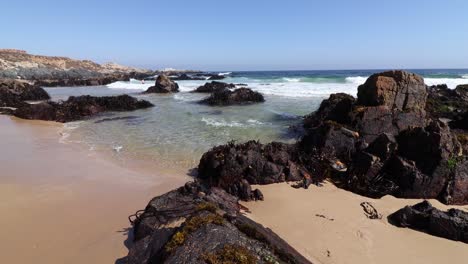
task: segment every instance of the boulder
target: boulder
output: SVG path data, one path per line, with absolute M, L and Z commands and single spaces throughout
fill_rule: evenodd
M 25 105 L 24 101 L 31 101 L 46 100 L 50 98 L 50 97 L 46 91 L 40 87 L 36 85 L 32 85 L 24 81 L 8 79 L 2 79 L 0 82 L 0 107 L 19 107 Z
M 354 107 L 355 102 L 355 98 L 350 95 L 342 93 L 335 94 L 331 94 L 329 98 L 322 101 L 318 110 L 310 115 L 305 116 L 303 124 L 306 129 L 311 128 L 318 126 L 323 122 L 328 120 L 345 125 L 351 123 L 352 118 L 351 113 Z
M 427 200 L 412 206 L 407 206 L 388 216 L 389 222 L 399 227 L 409 228 L 427 233 L 436 236 L 452 240 L 468 243 L 468 213 L 464 211 L 456 209 L 450 209 L 445 212 L 433 207 Z
M 454 89 L 449 89 L 446 85 L 428 86 L 428 98 L 427 103 L 425 108 L 427 112 L 431 117 L 436 118 L 443 118 L 453 120 L 449 123 L 452 128 L 460 128 L 466 130 L 468 126 L 466 122 L 466 118 L 468 111 L 468 86 L 461 85 Z
M 170 78 L 163 74 L 160 74 L 156 80 L 155 85 L 148 88 L 144 93 L 174 93 L 179 92 L 179 88 L 178 84 L 171 80 Z
M 263 95 L 248 88 L 239 88 L 232 91 L 227 89 L 214 91 L 210 96 L 199 102 L 205 104 L 212 106 L 217 106 L 238 105 L 245 104 L 260 103 L 265 101 Z
M 419 109 L 424 109 L 427 96 L 426 86 L 422 77 L 413 73 L 398 70 L 396 71 L 390 71 L 374 74 L 368 78 L 364 84 L 358 87 L 358 99 L 357 103 L 364 106 L 386 106 L 390 109 L 397 109 L 403 111 Z
M 89 96 L 70 97 L 67 101 L 57 102 L 49 101 L 37 104 L 30 104 L 19 107 L 14 111 L 14 115 L 20 118 L 26 119 L 49 120 L 47 121 L 67 122 L 79 120 L 95 115 L 102 112 L 111 111 L 131 111 L 139 109 L 148 108 L 153 106 L 150 102 L 143 100 L 137 100 L 137 99 L 127 95 L 102 97 L 95 97 L 87 95 Z
M 160 196 L 152 199 L 144 210 L 134 215 L 130 219 L 134 226 L 134 243 L 130 246 L 128 256 L 120 260 L 126 264 L 157 263 L 241 263 L 253 264 L 258 263 L 311 263 L 270 230 L 251 220 L 241 214 L 237 199 L 219 188 L 210 188 L 202 185 L 197 182 L 191 182 L 182 187 Z
M 203 84 L 205 85 L 200 86 L 192 92 L 201 93 L 212 93 L 217 91 L 221 91 L 225 89 L 231 89 L 236 87 L 234 84 L 230 83 L 230 84 L 222 82 L 214 81 L 211 82 Z
M 297 151 L 294 145 L 282 143 L 274 142 L 264 145 L 255 141 L 251 141 L 241 144 L 236 144 L 233 142 L 223 145 L 215 147 L 203 155 L 198 166 L 198 178 L 207 185 L 222 188 L 232 195 L 239 197 L 244 200 L 261 199 L 258 195 L 251 195 L 251 191 L 247 185 L 250 184 L 268 184 L 289 181 L 299 181 L 304 179 L 304 177 L 310 177 L 309 171 L 321 170 L 321 166 L 318 165 L 319 161 L 314 163 L 315 159 L 311 158 L 304 162 L 313 167 L 313 170 L 300 165 L 301 153 Z M 314 183 L 323 180 L 322 173 L 314 173 Z M 306 157 L 312 157 L 311 154 Z

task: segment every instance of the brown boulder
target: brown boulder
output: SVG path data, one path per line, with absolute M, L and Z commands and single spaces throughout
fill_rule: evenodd
M 413 73 L 398 70 L 396 71 L 389 71 L 375 74 L 369 77 L 365 83 L 358 87 L 358 104 L 366 106 L 386 106 L 392 109 L 397 109 L 402 111 L 420 109 L 424 109 L 427 96 L 426 86 L 422 77 Z
M 170 79 L 170 78 L 163 74 L 160 74 L 157 78 L 154 86 L 149 87 L 144 93 L 174 93 L 179 92 L 179 88 L 178 84 Z

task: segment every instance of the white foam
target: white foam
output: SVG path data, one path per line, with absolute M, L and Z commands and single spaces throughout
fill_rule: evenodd
M 233 73 L 231 72 L 225 72 L 223 73 L 218 73 L 218 75 L 223 76 L 229 75 Z
M 468 80 L 465 78 L 426 78 L 424 79 L 426 84 L 427 85 L 431 86 L 429 85 L 447 84 L 448 88 L 454 89 L 456 86 L 464 84 L 468 84 Z
M 203 117 L 202 120 L 205 124 L 216 127 L 243 127 L 245 126 L 241 123 L 237 121 L 234 121 L 228 122 L 223 119 L 219 119 L 209 118 Z
M 289 82 L 299 82 L 302 80 L 299 78 L 287 78 L 286 77 L 282 78 L 284 81 Z
M 114 89 L 121 89 L 140 90 L 145 90 L 154 85 L 154 81 L 145 81 L 143 82 L 138 80 L 132 79 L 129 81 L 118 81 L 107 85 L 106 84 L 107 88 Z

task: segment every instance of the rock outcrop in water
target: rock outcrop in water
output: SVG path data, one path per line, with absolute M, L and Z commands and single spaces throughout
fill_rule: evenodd
M 174 93 L 179 92 L 179 88 L 178 84 L 170 79 L 170 78 L 163 74 L 160 74 L 156 80 L 155 85 L 148 88 L 144 93 Z
M 152 199 L 143 211 L 138 212 L 135 216 L 130 219 L 134 224 L 134 242 L 130 248 L 128 255 L 122 261 L 128 264 L 157 263 L 242 263 L 250 264 L 259 263 L 311 263 L 269 229 L 267 229 L 242 215 L 236 198 L 219 188 L 211 188 L 192 182 L 178 189 Z
M 227 89 L 231 89 L 236 87 L 234 84 L 230 83 L 230 84 L 222 82 L 214 81 L 211 82 L 203 84 L 205 85 L 200 86 L 193 91 L 191 92 L 200 93 L 212 93 L 217 91 L 221 91 Z
M 212 106 L 220 106 L 237 105 L 257 103 L 265 102 L 263 95 L 248 88 L 239 88 L 232 91 L 228 89 L 218 90 L 214 91 L 210 96 L 202 100 L 200 103 L 205 104 Z
M 154 105 L 149 102 L 144 100 L 138 100 L 128 95 L 101 97 L 88 96 L 70 97 L 67 101 L 59 102 L 48 101 L 36 104 L 27 104 L 16 109 L 13 113 L 17 117 L 25 119 L 44 120 L 48 121 L 67 122 L 76 121 L 107 111 L 130 111 L 152 107 Z
M 397 226 L 409 228 L 428 233 L 432 235 L 466 243 L 468 243 L 468 213 L 464 211 L 456 209 L 451 209 L 446 212 L 444 212 L 433 207 L 427 200 L 413 206 L 407 206 L 390 215 L 388 218 L 389 222 Z
M 389 194 L 404 198 L 434 198 L 448 204 L 468 204 L 468 183 L 467 132 L 460 123 L 455 123 L 458 130 L 454 132 L 447 123 L 433 118 L 438 111 L 426 113 L 427 106 L 426 101 L 427 94 L 436 104 L 439 97 L 432 95 L 432 89 L 426 90 L 422 77 L 398 70 L 372 75 L 367 82 L 360 87 L 357 100 L 347 94 L 332 94 L 329 99 L 323 101 L 319 109 L 304 118 L 305 135 L 294 145 L 275 143 L 264 145 L 253 142 L 238 145 L 230 144 L 214 148 L 203 155 L 199 165 L 199 178 L 223 189 L 243 199 L 255 199 L 255 196 L 245 195 L 245 190 L 249 190 L 248 184 L 266 184 L 274 182 L 300 180 L 298 186 L 306 187 L 312 182 L 318 182 L 328 176 L 341 187 L 366 196 L 379 197 Z M 459 89 L 457 99 L 467 103 Z

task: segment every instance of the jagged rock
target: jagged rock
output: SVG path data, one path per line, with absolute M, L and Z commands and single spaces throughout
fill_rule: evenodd
M 368 78 L 364 84 L 358 87 L 358 104 L 366 106 L 386 106 L 390 109 L 396 109 L 404 111 L 419 109 L 424 109 L 426 102 L 427 93 L 423 78 L 418 75 L 404 71 L 389 71 L 385 72 L 374 74 Z
M 160 74 L 156 80 L 155 85 L 148 88 L 144 93 L 174 93 L 179 92 L 179 87 L 177 83 L 173 82 L 170 78 L 163 74 Z
M 420 203 L 412 206 L 407 206 L 388 216 L 389 222 L 397 226 L 409 228 L 428 233 L 432 235 L 466 243 L 468 243 L 468 213 L 464 211 L 456 209 L 450 209 L 445 212 L 435 208 L 427 201 L 424 201 Z
M 25 101 L 29 100 L 33 101 L 40 100 L 46 100 L 50 98 L 47 92 L 43 89 L 38 86 L 32 85 L 24 81 L 14 80 L 8 79 L 0 80 L 0 107 L 18 107 L 26 105 Z
M 232 91 L 227 89 L 215 91 L 207 98 L 203 99 L 200 103 L 209 105 L 214 106 L 223 106 L 241 104 L 247 104 L 265 102 L 263 95 L 250 89 L 246 88 L 239 88 Z
M 225 76 L 217 74 L 213 74 L 207 79 L 210 80 L 221 80 L 225 78 Z
M 219 187 L 224 189 L 230 193 L 245 200 L 253 199 L 249 192 L 246 194 L 245 184 L 268 184 L 287 181 L 298 181 L 309 175 L 308 171 L 312 171 L 298 163 L 301 158 L 300 153 L 296 150 L 294 145 L 274 142 L 266 145 L 261 144 L 255 141 L 250 141 L 242 144 L 236 144 L 232 142 L 225 145 L 215 147 L 203 155 L 198 166 L 198 178 L 210 186 Z M 322 168 L 312 161 L 308 160 L 307 164 L 317 170 Z M 323 180 L 318 172 L 314 179 L 317 182 Z
M 310 263 L 276 234 L 242 215 L 239 211 L 240 207 L 236 198 L 217 188 L 210 188 L 195 182 L 152 199 L 144 211 L 135 215 L 135 219 L 131 219 L 134 224 L 134 242 L 130 248 L 128 256 L 122 261 L 128 264 L 155 263 L 216 263 L 226 261 L 230 263 L 235 263 L 241 259 L 245 263 Z M 205 195 L 199 196 L 202 191 Z
M 468 112 L 468 86 L 461 85 L 454 89 L 450 89 L 445 85 L 434 86 L 428 87 L 429 94 L 426 106 L 426 110 L 429 114 L 431 116 L 435 118 L 445 118 L 453 121 L 449 123 L 452 128 L 468 129 L 468 124 L 467 120 Z
M 107 111 L 131 111 L 150 107 L 154 106 L 150 102 L 143 100 L 137 100 L 137 99 L 127 95 L 122 95 L 120 96 L 98 97 L 88 96 L 70 97 L 67 101 L 57 102 L 50 101 L 37 104 L 30 104 L 19 107 L 14 113 L 15 116 L 25 119 L 32 119 L 65 122 L 75 121 Z
M 404 198 L 435 198 L 447 203 L 466 203 L 466 193 L 463 189 L 468 187 L 466 169 L 460 169 L 458 173 L 454 171 L 455 165 L 450 163 L 460 160 L 464 160 L 458 140 L 452 135 L 448 126 L 442 122 L 434 121 L 424 128 L 418 127 L 405 130 L 398 135 L 395 142 L 386 135 L 382 135 L 366 149 L 354 155 L 353 162 L 348 177 L 348 188 L 356 192 L 373 197 L 379 197 L 389 194 Z M 454 183 L 458 183 L 458 188 L 454 188 Z M 375 154 L 375 156 L 367 152 Z
M 357 108 L 354 112 L 353 123 L 355 128 L 360 134 L 363 140 L 367 143 L 374 141 L 377 137 L 383 133 L 387 133 L 394 136 L 406 129 L 412 127 L 422 127 L 426 125 L 426 114 L 424 110 L 407 111 L 403 112 L 398 110 L 391 110 L 386 106 L 376 106 L 372 107 Z
M 36 85 L 43 87 L 63 87 L 86 86 L 101 86 L 109 84 L 118 81 L 129 81 L 133 74 L 114 74 L 106 75 L 108 74 L 100 76 L 92 77 L 83 77 L 69 78 L 69 77 L 49 79 L 41 79 L 33 81 Z
M 209 83 L 205 83 L 204 85 L 200 86 L 192 92 L 201 93 L 212 93 L 217 91 L 221 91 L 221 90 L 234 88 L 236 87 L 235 85 L 231 83 L 231 84 L 215 81 L 213 81 Z
M 355 98 L 350 95 L 342 93 L 338 93 L 336 94 L 331 94 L 329 98 L 325 100 L 323 100 L 318 110 L 312 114 L 305 116 L 303 124 L 306 129 L 315 127 L 319 125 L 325 121 L 333 121 L 345 125 L 351 123 L 351 113 L 354 107 Z
M 205 78 L 201 77 L 197 77 L 189 75 L 185 73 L 181 73 L 183 74 L 172 75 L 171 74 L 170 79 L 174 81 L 191 80 L 205 80 Z
M 345 162 L 351 160 L 352 155 L 356 152 L 356 145 L 359 139 L 359 133 L 348 129 L 342 125 L 333 121 L 325 121 L 320 126 L 310 129 L 307 134 L 302 138 L 298 144 L 301 149 L 307 152 L 311 152 L 318 150 L 322 155 L 330 160 L 339 159 L 345 161 Z

